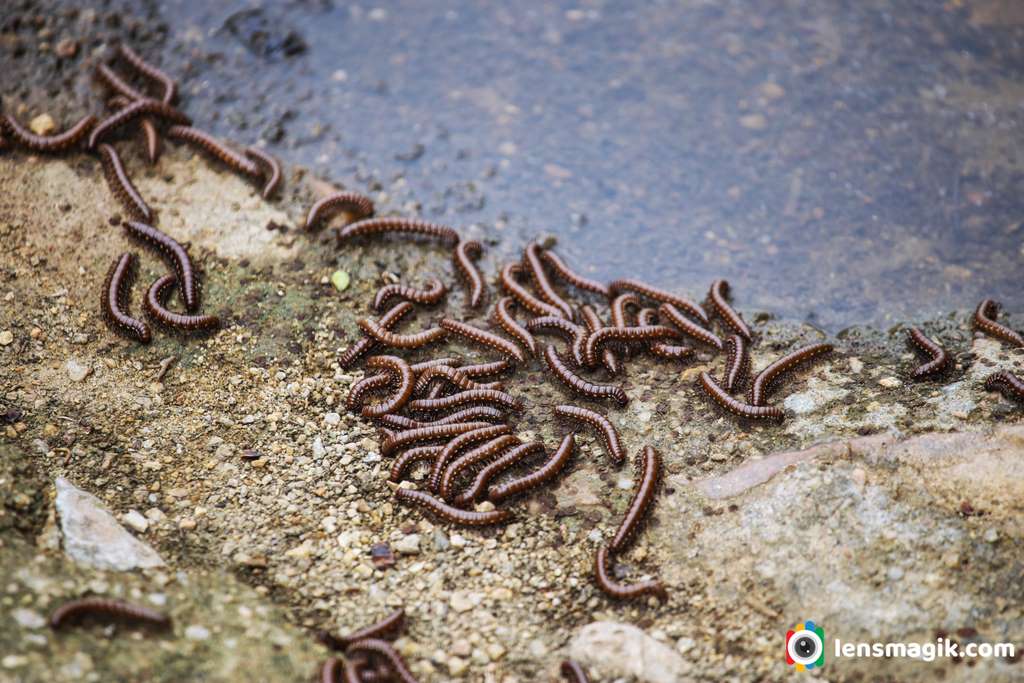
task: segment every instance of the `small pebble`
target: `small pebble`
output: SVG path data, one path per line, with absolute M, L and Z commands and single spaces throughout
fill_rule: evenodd
M 66 363 L 66 369 L 71 380 L 75 382 L 81 382 L 92 372 L 90 367 L 79 362 L 75 359 L 69 359 Z
M 9 330 L 0 331 L 0 346 L 6 346 L 12 343 L 14 338 L 13 333 Z
M 29 124 L 30 129 L 37 135 L 49 135 L 56 131 L 56 125 L 52 117 L 48 114 L 45 113 L 33 118 Z

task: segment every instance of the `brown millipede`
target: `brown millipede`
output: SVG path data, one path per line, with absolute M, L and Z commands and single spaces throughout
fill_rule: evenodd
M 594 367 L 597 363 L 597 353 L 606 343 L 615 342 L 641 343 L 661 339 L 675 338 L 680 335 L 675 329 L 662 325 L 648 325 L 646 326 L 618 327 L 602 327 L 592 333 L 587 338 L 583 348 L 583 359 L 585 367 Z
M 442 425 L 430 425 L 398 432 L 392 437 L 386 439 L 381 445 L 381 454 L 387 456 L 397 450 L 411 445 L 430 441 L 447 440 L 460 434 L 491 425 L 487 422 L 475 421 L 477 422 L 453 423 Z
M 199 302 L 199 294 L 197 277 L 187 252 L 177 241 L 161 231 L 149 225 L 134 221 L 127 221 L 122 224 L 129 235 L 159 253 L 169 263 L 176 274 L 180 293 L 187 312 L 193 312 L 197 309 Z
M 550 250 L 543 250 L 540 255 L 542 259 L 546 261 L 561 279 L 579 289 L 593 292 L 601 295 L 607 298 L 610 296 L 610 291 L 606 285 L 591 279 L 581 276 L 567 266 L 557 254 Z
M 263 169 L 262 175 L 266 178 L 260 195 L 265 199 L 270 199 L 281 184 L 282 176 L 282 171 L 279 161 L 271 155 L 256 147 L 247 147 L 244 151 L 245 155 Z
M 513 297 L 506 296 L 500 298 L 494 309 L 493 319 L 507 334 L 525 347 L 531 355 L 536 355 L 536 341 L 531 333 L 516 321 L 509 308 L 514 302 Z
M 559 316 L 572 321 L 574 313 L 572 308 L 554 289 L 544 270 L 540 255 L 540 246 L 536 243 L 531 243 L 525 248 L 523 257 L 524 263 L 530 273 L 532 279 L 544 300 L 559 310 Z
M 470 240 L 461 240 L 454 249 L 454 262 L 470 289 L 468 302 L 470 308 L 476 308 L 482 303 L 485 290 L 485 284 L 482 276 L 474 261 L 480 257 L 483 251 L 482 246 L 478 241 Z
M 483 496 L 491 480 L 499 474 L 533 454 L 545 452 L 543 444 L 538 442 L 516 445 L 510 450 L 483 468 L 478 472 L 471 485 L 464 490 L 455 498 L 454 503 L 460 506 L 468 506 Z
M 444 446 L 437 445 L 416 447 L 403 451 L 394 461 L 390 473 L 389 480 L 394 483 L 400 482 L 403 478 L 407 470 L 415 463 L 426 460 L 436 461 Z
M 116 332 L 145 344 L 151 341 L 151 331 L 145 323 L 127 314 L 128 294 L 134 275 L 135 254 L 123 252 L 111 266 L 106 276 L 101 303 L 101 310 L 105 318 Z
M 394 297 L 426 305 L 432 305 L 437 303 L 447 294 L 447 288 L 441 280 L 435 277 L 431 277 L 427 281 L 425 287 L 420 289 L 397 283 L 389 284 L 382 287 L 376 293 L 373 304 L 374 310 L 380 311 L 389 300 Z
M 991 299 L 984 299 L 979 304 L 974 314 L 973 321 L 975 328 L 995 338 L 1000 339 L 1016 347 L 1024 347 L 1024 337 L 1015 331 L 997 322 L 1000 304 Z
M 515 367 L 506 360 L 498 360 L 489 362 L 460 366 L 458 369 L 469 377 L 478 379 L 500 375 Z
M 356 323 L 366 334 L 385 346 L 403 349 L 416 349 L 444 338 L 448 332 L 439 327 L 429 328 L 418 333 L 404 335 L 391 332 L 377 322 L 370 319 L 361 319 Z
M 502 453 L 515 446 L 520 444 L 520 440 L 513 435 L 507 434 L 492 439 L 456 458 L 446 466 L 440 480 L 438 491 L 440 497 L 444 500 L 451 500 L 453 493 L 453 487 L 457 477 L 468 468 L 476 466 Z
M 611 422 L 603 415 L 587 408 L 569 405 L 559 405 L 553 410 L 556 416 L 587 424 L 600 432 L 604 440 L 605 448 L 610 458 L 617 464 L 624 463 L 626 455 L 617 432 Z
M 365 218 L 373 215 L 375 208 L 371 199 L 357 192 L 341 191 L 330 195 L 314 203 L 307 215 L 305 226 L 305 230 L 314 230 L 318 228 L 331 216 L 339 212 L 345 212 L 359 219 Z
M 343 352 L 338 359 L 339 367 L 344 368 L 349 368 L 360 358 L 378 345 L 377 341 L 371 337 L 364 336 Z M 390 330 L 407 314 L 414 308 L 410 302 L 401 302 L 393 307 L 379 319 L 378 324 L 381 328 Z
M 471 511 L 461 510 L 447 504 L 428 493 L 420 491 L 398 488 L 395 493 L 396 498 L 403 502 L 418 505 L 425 508 L 440 518 L 451 523 L 467 526 L 484 526 L 498 524 L 508 521 L 511 517 L 511 511 L 499 509 L 488 511 Z
M 681 308 L 694 317 L 698 319 L 705 325 L 709 323 L 709 319 L 704 309 L 698 304 L 685 297 L 677 295 L 649 284 L 633 279 L 620 279 L 610 283 L 609 288 L 612 294 L 617 294 L 624 290 L 632 291 L 658 301 L 670 304 L 676 307 Z
M 118 600 L 92 597 L 72 600 L 65 603 L 53 611 L 49 619 L 49 625 L 53 630 L 58 630 L 72 622 L 84 617 L 103 617 L 109 620 L 126 620 L 142 622 L 161 629 L 170 628 L 171 624 L 170 617 L 161 612 L 142 606 Z
M 822 343 L 817 343 L 800 348 L 786 355 L 772 363 L 758 374 L 755 378 L 748 393 L 748 402 L 754 406 L 763 406 L 775 382 L 784 374 L 800 365 L 811 361 L 831 352 L 833 348 L 832 344 Z
M 579 367 L 584 367 L 584 347 L 588 337 L 586 328 L 560 316 L 541 316 L 527 321 L 527 328 L 531 333 L 538 334 L 542 332 L 555 332 L 570 343 L 570 349 L 574 363 Z
M 444 473 L 449 464 L 463 450 L 468 447 L 500 436 L 507 435 L 511 432 L 511 427 L 505 424 L 489 425 L 470 431 L 465 432 L 457 436 L 447 443 L 433 465 L 428 482 L 431 490 L 435 492 L 439 490 Z
M 491 502 L 496 504 L 506 499 L 544 485 L 554 479 L 564 468 L 573 455 L 575 448 L 574 432 L 571 432 L 564 436 L 558 447 L 542 465 L 530 473 L 500 485 L 491 486 L 488 490 L 488 498 Z
M 404 661 L 391 644 L 381 639 L 373 638 L 365 638 L 356 641 L 349 645 L 346 651 L 349 654 L 366 653 L 370 655 L 378 655 L 384 658 L 387 662 L 391 671 L 395 674 L 402 683 L 417 683 Z
M 694 323 L 687 318 L 677 309 L 672 304 L 666 303 L 662 303 L 658 309 L 659 313 L 665 317 L 683 333 L 707 345 L 712 346 L 720 350 L 723 348 L 723 342 L 719 337 L 709 330 Z
M 142 117 L 140 120 L 140 126 L 143 131 L 147 157 L 151 164 L 155 164 L 158 159 L 160 152 L 160 137 L 155 123 L 150 117 Z
M 220 161 L 232 169 L 244 175 L 255 179 L 262 178 L 260 167 L 251 159 L 233 150 L 210 134 L 186 124 L 170 126 L 167 131 L 167 137 L 187 143 L 199 149 Z
M 723 279 L 717 279 L 711 285 L 708 296 L 713 309 L 726 325 L 747 342 L 751 341 L 751 333 L 749 328 L 738 313 L 732 308 L 727 299 L 730 288 L 729 283 Z
M 524 409 L 519 401 L 506 392 L 489 389 L 474 389 L 435 399 L 419 399 L 411 401 L 408 405 L 408 411 L 441 411 L 449 408 L 462 406 L 475 403 L 482 403 L 495 404 L 516 411 Z
M 522 271 L 521 263 L 512 262 L 505 265 L 500 274 L 500 281 L 503 289 L 527 310 L 536 315 L 541 316 L 546 315 L 561 316 L 559 309 L 537 298 L 518 282 L 516 278 Z
M 944 348 L 930 339 L 919 329 L 915 327 L 908 330 L 908 341 L 916 350 L 930 358 L 930 360 L 920 365 L 911 372 L 912 379 L 922 379 L 940 374 L 946 370 L 949 366 L 951 358 Z
M 395 610 L 380 620 L 368 626 L 359 629 L 337 639 L 342 648 L 348 649 L 358 641 L 371 638 L 380 639 L 394 639 L 401 633 L 405 622 L 405 614 L 404 609 L 400 608 Z
M 96 66 L 96 75 L 98 79 L 111 90 L 119 94 L 128 101 L 117 106 L 123 106 L 129 102 L 134 100 L 145 99 L 146 95 L 132 86 L 124 80 L 108 66 L 101 63 Z
M 652 342 L 648 345 L 648 349 L 654 356 L 668 360 L 678 361 L 690 359 L 694 352 L 693 348 L 683 345 L 677 345 L 660 342 Z
M 588 303 L 580 307 L 580 314 L 589 334 L 597 329 L 605 325 L 594 309 Z M 614 352 L 609 348 L 604 348 L 601 353 L 601 361 L 605 368 L 612 375 L 617 374 L 619 369 L 618 360 Z
M 100 156 L 108 186 L 113 194 L 122 204 L 130 215 L 138 220 L 148 223 L 152 221 L 153 213 L 131 181 L 125 170 L 121 160 L 115 149 L 110 144 L 102 143 L 97 148 Z
M 491 348 L 520 363 L 525 362 L 525 357 L 521 348 L 516 344 L 497 335 L 474 326 L 451 318 L 444 318 L 438 323 L 440 328 L 459 336 L 478 345 Z
M 144 300 L 144 309 L 150 318 L 161 325 L 169 328 L 193 332 L 213 330 L 220 326 L 220 320 L 217 316 L 209 315 L 180 314 L 167 309 L 165 303 L 170 289 L 174 287 L 177 281 L 174 275 L 166 274 L 154 282 L 147 291 Z
M 420 395 L 425 392 L 431 383 L 436 379 L 443 379 L 456 388 L 465 390 L 472 389 L 503 389 L 503 385 L 499 382 L 487 383 L 480 383 L 472 380 L 460 369 L 442 365 L 428 368 L 418 375 L 414 389 L 414 395 Z
M 636 295 L 630 292 L 615 295 L 611 301 L 610 306 L 611 326 L 618 327 L 627 327 L 630 325 L 626 310 L 628 306 L 640 307 L 640 300 Z
M 985 388 L 991 391 L 999 391 L 1008 398 L 1014 399 L 1018 401 L 1024 402 L 1024 381 L 1010 371 L 1000 371 L 992 374 L 986 379 Z
M 656 580 L 648 580 L 633 584 L 623 584 L 612 578 L 607 569 L 608 555 L 608 547 L 600 546 L 596 552 L 595 561 L 595 576 L 598 587 L 606 594 L 617 599 L 630 599 L 642 597 L 648 595 L 653 595 L 664 601 L 668 599 L 667 591 L 661 582 Z
M 344 668 L 348 668 L 349 662 L 344 662 L 340 659 L 335 657 L 328 657 L 321 666 L 319 679 L 321 683 L 338 683 L 339 675 Z M 356 678 L 354 680 L 359 681 L 358 671 L 355 672 Z
M 348 410 L 353 412 L 362 408 L 367 393 L 386 387 L 392 383 L 392 377 L 386 372 L 367 376 L 353 384 L 346 399 L 346 406 Z M 401 429 L 414 428 L 420 424 L 413 425 L 393 424 L 386 422 L 390 426 L 395 426 Z M 401 420 L 409 420 L 399 416 L 385 415 L 383 417 Z
M 94 127 L 89 135 L 88 148 L 93 150 L 101 138 L 133 120 L 142 116 L 150 115 L 173 122 L 182 126 L 188 126 L 192 123 L 188 117 L 173 107 L 153 99 L 141 99 L 133 102 L 117 111 Z M 172 126 L 172 129 L 180 126 Z
M 85 116 L 63 133 L 51 135 L 37 135 L 20 125 L 10 114 L 0 117 L 0 129 L 17 144 L 30 150 L 42 153 L 58 153 L 66 151 L 78 144 L 89 132 L 96 123 L 95 117 L 91 115 Z
M 162 102 L 169 105 L 174 101 L 177 95 L 177 86 L 175 81 L 167 74 L 144 60 L 128 46 L 121 44 L 118 50 L 118 55 L 132 68 L 141 75 L 162 85 L 164 90 L 162 98 Z
M 455 230 L 446 226 L 422 220 L 389 216 L 364 219 L 340 229 L 337 233 L 337 240 L 339 244 L 347 240 L 365 236 L 389 234 L 391 233 L 417 235 L 440 239 L 444 244 L 453 245 L 459 241 L 459 235 Z
M 385 369 L 397 382 L 397 387 L 395 391 L 389 398 L 374 406 L 363 406 L 362 411 L 363 417 L 376 417 L 399 410 L 407 403 L 412 394 L 414 383 L 414 375 L 408 363 L 404 360 L 396 356 L 373 356 L 366 361 L 368 367 Z
M 653 447 L 646 444 L 637 459 L 638 479 L 635 492 L 623 519 L 608 546 L 609 550 L 614 553 L 620 553 L 624 551 L 647 515 L 654 499 L 661 476 L 662 464 L 661 457 Z
M 561 662 L 560 670 L 562 677 L 570 683 L 590 683 L 589 679 L 583 669 L 581 665 L 573 660 L 568 659 Z
M 730 336 L 725 340 L 726 360 L 726 368 L 723 380 L 723 387 L 728 392 L 742 391 L 749 373 L 750 363 L 746 340 L 739 333 Z
M 548 345 L 545 350 L 544 355 L 545 360 L 552 373 L 566 386 L 579 395 L 592 398 L 610 398 L 618 402 L 620 406 L 625 406 L 629 400 L 623 389 L 617 386 L 592 383 L 575 374 L 560 358 L 554 346 Z
M 756 420 L 765 420 L 782 421 L 785 416 L 783 409 L 767 406 L 756 406 L 737 399 L 729 395 L 714 379 L 709 373 L 703 372 L 700 376 L 700 382 L 705 392 L 720 406 L 727 411 L 740 417 Z
M 437 420 L 422 423 L 422 426 L 438 426 L 448 424 L 455 422 L 466 422 L 487 420 L 500 421 L 506 419 L 502 412 L 490 406 L 473 406 L 455 412 Z

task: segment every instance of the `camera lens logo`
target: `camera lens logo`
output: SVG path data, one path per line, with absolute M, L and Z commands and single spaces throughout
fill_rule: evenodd
M 808 670 L 822 667 L 825 662 L 825 651 L 824 644 L 825 636 L 823 628 L 810 621 L 806 621 L 796 625 L 793 629 L 788 631 L 786 637 L 786 662 L 798 671 Z

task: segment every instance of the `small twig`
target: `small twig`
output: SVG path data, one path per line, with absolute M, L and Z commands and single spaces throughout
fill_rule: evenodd
M 176 356 L 168 356 L 160 362 L 159 370 L 155 378 L 155 382 L 161 382 L 173 364 L 178 360 Z

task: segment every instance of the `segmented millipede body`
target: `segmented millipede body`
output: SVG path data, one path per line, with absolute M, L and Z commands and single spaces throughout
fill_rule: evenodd
M 482 245 L 476 240 L 460 240 L 454 250 L 454 261 L 458 270 L 469 287 L 469 295 L 468 302 L 470 308 L 476 308 L 482 303 L 485 290 L 484 280 L 474 261 L 483 254 Z
M 377 418 L 377 422 L 382 426 L 399 430 L 403 430 L 412 429 L 424 426 L 426 423 L 400 415 L 392 414 L 386 414 Z M 373 379 L 384 377 L 385 381 L 391 379 L 384 373 L 372 376 Z M 352 396 L 350 391 L 349 397 Z
M 658 307 L 659 314 L 663 316 L 680 330 L 684 334 L 714 348 L 721 350 L 724 346 L 722 341 L 719 337 L 709 330 L 691 321 L 687 318 L 677 309 L 672 304 L 664 303 Z
M 617 294 L 623 291 L 632 291 L 657 301 L 670 304 L 685 311 L 706 325 L 710 322 L 705 310 L 698 304 L 685 297 L 674 294 L 635 279 L 620 279 L 610 283 L 609 288 L 612 294 Z
M 825 343 L 819 343 L 806 346 L 798 349 L 773 362 L 758 374 L 753 381 L 748 394 L 748 402 L 754 406 L 761 406 L 765 405 L 768 393 L 772 390 L 774 383 L 785 374 L 800 365 L 808 363 L 829 353 L 833 350 L 833 345 Z
M 461 321 L 450 318 L 444 318 L 438 323 L 440 328 L 465 339 L 478 345 L 491 348 L 520 363 L 525 362 L 525 357 L 521 348 L 516 344 L 497 335 Z
M 649 325 L 647 326 L 617 327 L 604 327 L 600 328 L 589 335 L 583 348 L 583 359 L 585 367 L 594 367 L 597 363 L 597 352 L 606 344 L 611 342 L 626 343 L 643 343 L 655 340 L 676 338 L 680 335 L 676 330 L 670 327 L 661 325 Z
M 455 498 L 454 503 L 459 506 L 466 506 L 483 497 L 490 482 L 501 473 L 536 453 L 544 453 L 544 446 L 539 441 L 515 446 L 495 460 L 487 465 L 478 472 L 472 483 Z
M 354 411 L 361 409 L 368 393 L 384 388 L 391 384 L 393 380 L 392 376 L 385 372 L 367 376 L 353 384 L 346 399 L 346 406 L 349 411 Z M 409 419 L 399 416 L 385 415 L 380 417 L 385 417 L 404 420 Z M 399 425 L 392 425 L 401 428 L 409 428 Z
M 155 164 L 159 157 L 160 151 L 160 137 L 155 123 L 150 117 L 142 117 L 140 120 L 140 126 L 143 130 L 146 153 L 148 159 L 151 164 Z
M 708 297 L 714 311 L 729 328 L 748 342 L 751 340 L 752 336 L 749 328 L 743 319 L 730 305 L 727 298 L 729 294 L 730 287 L 728 281 L 721 279 L 717 279 L 711 285 Z
M 503 386 L 500 382 L 486 383 L 480 383 L 470 379 L 464 372 L 459 369 L 446 366 L 435 366 L 425 370 L 418 375 L 414 389 L 414 394 L 419 395 L 425 392 L 431 383 L 436 379 L 443 379 L 456 388 L 464 390 L 475 389 L 493 389 L 502 390 Z
M 524 251 L 523 260 L 537 289 L 544 300 L 559 310 L 561 316 L 572 321 L 574 312 L 572 308 L 555 290 L 547 276 L 540 255 L 541 250 L 538 244 L 532 242 Z
M 180 294 L 188 312 L 193 312 L 198 308 L 199 300 L 199 291 L 197 277 L 187 252 L 177 241 L 161 231 L 149 225 L 134 221 L 127 221 L 122 224 L 129 236 L 159 253 L 172 268 L 176 274 Z
M 352 366 L 364 355 L 379 345 L 376 340 L 369 336 L 365 336 L 345 350 L 338 359 L 339 366 L 346 369 Z M 414 308 L 410 302 L 402 302 L 397 304 L 381 317 L 377 324 L 383 329 L 390 330 L 406 315 Z
M 457 368 L 467 376 L 474 379 L 478 379 L 501 375 L 515 367 L 507 359 L 488 362 L 461 366 Z
M 435 277 L 430 277 L 427 282 L 425 288 L 417 289 L 413 287 L 396 283 L 383 286 L 376 293 L 373 304 L 374 310 L 380 311 L 390 299 L 395 297 L 405 300 L 426 305 L 432 305 L 437 303 L 447 294 L 447 288 L 442 281 Z
M 405 623 L 405 614 L 404 609 L 400 608 L 393 611 L 380 620 L 343 636 L 338 639 L 341 645 L 346 649 L 351 648 L 353 644 L 359 641 L 372 638 L 393 640 L 401 633 Z
M 132 86 L 118 75 L 115 71 L 105 64 L 97 64 L 95 73 L 96 77 L 100 81 L 112 91 L 126 99 L 128 101 L 115 106 L 125 106 L 128 102 L 141 99 L 145 99 L 146 95 Z
M 401 431 L 386 439 L 381 445 L 381 454 L 386 456 L 390 455 L 396 451 L 419 443 L 442 440 L 446 441 L 465 432 L 490 426 L 490 423 L 479 421 L 474 422 L 452 423 L 441 425 L 433 425 Z
M 476 403 L 493 404 L 518 412 L 524 408 L 519 401 L 506 392 L 488 389 L 474 389 L 435 399 L 418 399 L 411 401 L 408 405 L 408 411 L 425 411 L 429 412 L 446 410 L 450 408 L 465 406 Z
M 0 117 L 0 130 L 17 145 L 36 152 L 53 154 L 66 151 L 76 146 L 90 131 L 97 124 L 94 116 L 88 114 L 63 133 L 51 135 L 37 135 L 20 125 L 10 114 Z
M 726 368 L 723 381 L 724 389 L 728 392 L 742 391 L 749 373 L 750 365 L 749 354 L 745 339 L 739 333 L 730 336 L 725 340 L 726 362 Z
M 503 290 L 510 295 L 527 310 L 538 316 L 550 315 L 555 316 L 561 316 L 559 309 L 537 298 L 518 282 L 517 277 L 522 271 L 522 265 L 517 262 L 510 262 L 503 267 L 500 274 L 500 280 Z
M 385 369 L 397 382 L 397 387 L 395 391 L 388 399 L 374 406 L 363 406 L 362 411 L 363 417 L 376 417 L 399 410 L 407 403 L 412 394 L 415 377 L 408 363 L 404 360 L 396 356 L 375 356 L 368 359 L 367 367 Z
M 391 332 L 375 321 L 368 319 L 357 320 L 357 325 L 368 335 L 384 346 L 402 349 L 416 349 L 444 338 L 448 332 L 439 327 L 430 328 L 417 333 L 404 335 Z
M 683 345 L 678 345 L 657 341 L 648 342 L 648 349 L 654 356 L 668 360 L 676 361 L 688 359 L 693 355 L 694 351 L 691 347 Z M 637 324 L 642 326 L 659 324 L 657 313 L 654 309 L 648 308 L 644 308 L 639 311 L 637 315 Z
M 147 115 L 156 117 L 179 125 L 171 127 L 171 130 L 178 127 L 191 125 L 191 120 L 185 115 L 173 107 L 156 100 L 146 98 L 137 100 L 115 112 L 91 129 L 88 142 L 89 149 L 94 149 L 97 143 L 116 130 L 136 119 Z
M 237 152 L 210 134 L 187 125 L 175 125 L 169 127 L 166 134 L 170 138 L 184 142 L 197 148 L 221 162 L 233 170 L 251 178 L 260 179 L 263 175 L 257 163 L 244 155 Z
M 404 661 L 390 643 L 381 639 L 373 638 L 367 638 L 356 641 L 349 645 L 347 653 L 354 655 L 361 653 L 379 656 L 386 660 L 391 670 L 401 683 L 417 683 Z
M 708 372 L 702 372 L 700 378 L 700 383 L 704 391 L 717 404 L 726 411 L 743 418 L 757 420 L 783 421 L 785 414 L 782 409 L 769 406 L 755 406 L 735 398 L 727 393 Z
M 461 360 L 455 357 L 439 357 L 413 364 L 410 366 L 414 373 L 420 373 L 433 367 L 445 366 L 454 367 L 459 367 Z
M 569 405 L 558 405 L 554 410 L 555 415 L 564 418 L 580 423 L 586 424 L 598 431 L 603 438 L 606 451 L 615 464 L 620 464 L 625 461 L 626 456 L 617 431 L 609 420 L 603 415 L 587 408 Z
M 997 322 L 1000 307 L 999 303 L 991 299 L 984 299 L 978 305 L 973 318 L 974 327 L 988 335 L 1006 342 L 1017 347 L 1024 347 L 1024 337 L 1013 330 Z
M 153 213 L 131 181 L 125 170 L 121 160 L 115 149 L 108 144 L 103 143 L 97 146 L 108 186 L 113 194 L 121 203 L 132 217 L 146 223 L 151 222 L 153 218 Z
M 584 305 L 580 307 L 580 315 L 587 329 L 588 334 L 605 325 L 591 305 Z M 619 369 L 618 360 L 613 350 L 609 348 L 604 348 L 601 353 L 601 360 L 602 364 L 609 373 L 613 375 L 617 374 Z
M 130 316 L 127 312 L 130 286 L 134 278 L 135 255 L 131 253 L 123 253 L 113 263 L 107 273 L 101 301 L 101 310 L 105 318 L 116 332 L 147 345 L 152 339 L 151 330 L 145 323 Z
M 426 509 L 441 519 L 451 523 L 466 526 L 485 526 L 503 523 L 511 519 L 511 511 L 498 509 L 490 511 L 471 511 L 461 510 L 445 503 L 432 495 L 425 492 L 399 488 L 395 492 L 396 498 L 403 502 L 417 505 Z
M 256 147 L 248 147 L 244 150 L 244 154 L 261 168 L 263 176 L 265 180 L 261 193 L 262 199 L 270 199 L 279 187 L 282 180 L 282 171 L 279 161 L 273 156 Z
M 511 433 L 511 427 L 505 424 L 489 425 L 470 431 L 465 432 L 455 437 L 444 446 L 441 453 L 434 463 L 429 478 L 429 488 L 433 491 L 439 491 L 442 479 L 446 468 L 463 450 L 469 447 Z
M 453 229 L 443 225 L 422 220 L 396 217 L 377 217 L 362 220 L 344 227 L 337 231 L 337 239 L 339 244 L 347 240 L 367 236 L 393 234 L 417 235 L 439 239 L 443 244 L 454 246 L 459 240 L 459 234 Z
M 608 547 L 600 546 L 596 552 L 595 561 L 595 577 L 597 585 L 604 593 L 616 599 L 633 599 L 653 595 L 664 601 L 668 599 L 668 594 L 663 584 L 656 580 L 648 580 L 632 584 L 623 584 L 613 579 L 608 570 Z
M 560 670 L 562 677 L 569 683 L 591 683 L 581 665 L 573 660 L 568 659 L 561 662 Z
M 555 332 L 570 343 L 570 349 L 574 363 L 579 367 L 584 367 L 584 347 L 588 338 L 587 329 L 562 317 L 550 316 L 541 316 L 527 321 L 527 328 L 531 333 L 538 334 L 544 332 Z
M 144 299 L 144 309 L 150 318 L 164 327 L 191 332 L 214 330 L 220 326 L 220 319 L 216 316 L 210 315 L 181 314 L 168 310 L 165 303 L 170 290 L 176 285 L 177 281 L 175 275 L 167 274 L 157 279 L 148 289 Z
M 107 621 L 132 621 L 144 623 L 162 629 L 171 628 L 171 619 L 166 614 L 146 607 L 118 600 L 92 597 L 72 600 L 63 604 L 51 613 L 49 620 L 50 629 L 58 630 L 82 618 L 89 617 L 101 618 Z
M 339 683 L 339 675 L 347 665 L 341 659 L 334 657 L 328 657 L 321 666 L 319 679 L 321 683 Z M 358 672 L 356 672 L 356 680 L 359 681 Z
M 160 69 L 150 64 L 144 60 L 128 46 L 121 44 L 118 50 L 118 56 L 136 72 L 145 77 L 160 84 L 163 88 L 162 102 L 169 105 L 177 98 L 177 84 L 170 76 Z
M 487 461 L 515 446 L 520 444 L 520 440 L 512 435 L 503 435 L 490 440 L 458 457 L 447 465 L 442 475 L 438 492 L 442 500 L 451 500 L 454 493 L 454 485 L 457 478 L 464 471 Z
M 573 372 L 560 358 L 554 346 L 548 345 L 545 350 L 544 357 L 549 368 L 556 378 L 575 393 L 586 397 L 602 399 L 607 398 L 613 399 L 621 406 L 625 406 L 629 400 L 623 389 L 617 386 L 592 383 Z
M 635 492 L 623 519 L 608 546 L 611 552 L 618 553 L 625 551 L 651 508 L 661 478 L 662 462 L 660 455 L 653 447 L 646 445 L 643 449 L 637 459 L 638 478 Z
M 491 502 L 496 504 L 509 498 L 542 486 L 551 481 L 563 470 L 574 453 L 575 447 L 574 433 L 570 432 L 562 440 L 559 446 L 541 466 L 528 474 L 510 481 L 503 484 L 491 486 L 488 490 L 488 498 Z
M 357 192 L 341 191 L 330 195 L 314 203 L 307 215 L 305 226 L 305 230 L 313 230 L 317 229 L 332 216 L 339 212 L 345 212 L 355 217 L 359 220 L 373 215 L 375 208 L 371 199 Z
M 627 309 L 630 306 L 640 308 L 640 302 L 639 297 L 635 294 L 630 292 L 626 292 L 614 296 L 610 304 L 610 311 L 612 326 L 617 327 L 626 327 L 630 326 Z
M 437 426 L 459 422 L 466 422 L 490 420 L 495 421 L 501 421 L 505 419 L 504 414 L 499 410 L 490 406 L 473 406 L 452 413 L 442 418 L 432 421 L 423 423 L 423 426 Z
M 435 462 L 443 449 L 443 446 L 437 445 L 431 446 L 422 446 L 409 449 L 402 452 L 394 461 L 391 468 L 389 480 L 395 483 L 401 482 L 409 468 L 418 462 L 427 461 Z
M 951 358 L 944 348 L 930 339 L 917 327 L 908 329 L 908 339 L 911 345 L 920 353 L 931 359 L 916 368 L 911 373 L 912 379 L 922 379 L 941 374 L 949 367 Z
M 985 388 L 991 391 L 999 391 L 1006 397 L 1017 401 L 1024 402 L 1024 381 L 1013 373 L 1008 371 L 1000 371 L 992 374 L 986 379 Z
M 556 253 L 550 250 L 542 250 L 541 257 L 547 264 L 551 266 L 559 278 L 573 286 L 579 289 L 594 292 L 606 298 L 610 296 L 610 290 L 604 284 L 580 275 L 568 267 Z
M 525 347 L 531 355 L 536 355 L 536 341 L 531 333 L 517 322 L 511 312 L 510 306 L 514 304 L 512 297 L 505 296 L 500 298 L 494 309 L 493 319 L 502 329 L 507 334 Z

